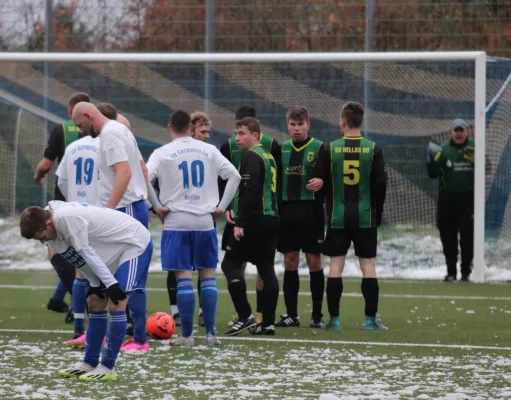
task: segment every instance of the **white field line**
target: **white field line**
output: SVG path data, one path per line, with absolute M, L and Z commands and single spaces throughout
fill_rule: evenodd
M 349 341 L 341 340 L 328 340 L 300 339 L 259 337 L 219 337 L 220 340 L 229 341 L 252 342 L 265 343 L 263 342 L 286 343 L 310 344 L 345 345 L 377 346 L 388 347 L 412 347 L 435 348 L 461 349 L 470 350 L 488 350 L 511 351 L 511 347 L 488 346 L 472 345 L 446 344 L 420 343 L 388 342 Z M 58 334 L 73 334 L 73 331 L 69 330 L 20 329 L 0 329 L 0 332 L 11 333 L 35 333 Z M 195 336 L 199 339 L 203 339 L 205 336 Z
M 388 294 L 382 293 L 379 297 L 389 298 L 429 299 L 461 300 L 484 300 L 507 301 L 511 301 L 511 297 L 476 296 L 439 295 L 400 294 Z M 0 289 L 10 289 L 33 290 L 47 290 L 54 289 L 54 286 L 42 285 L 20 285 L 0 284 Z M 361 297 L 362 293 L 350 292 L 345 292 L 342 296 L 351 297 Z M 147 288 L 147 292 L 167 292 L 167 289 L 163 288 Z M 310 293 L 306 292 L 299 292 L 299 296 L 310 296 Z M 218 290 L 219 293 L 228 294 L 228 290 Z M 255 294 L 255 291 L 247 291 L 248 294 Z

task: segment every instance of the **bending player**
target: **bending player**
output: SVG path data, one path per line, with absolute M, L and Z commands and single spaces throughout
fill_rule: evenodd
M 257 119 L 248 117 L 236 122 L 236 140 L 238 147 L 244 150 L 240 168 L 242 179 L 239 189 L 239 194 L 234 205 L 238 211 L 236 222 L 233 233 L 226 246 L 226 250 L 222 264 L 222 269 L 227 279 L 229 293 L 238 315 L 231 328 L 224 333 L 227 335 L 236 335 L 249 328 L 251 333 L 257 335 L 274 335 L 275 310 L 277 306 L 279 287 L 274 268 L 274 263 L 278 233 L 279 220 L 277 208 L 277 167 L 272 155 L 264 149 L 260 143 L 260 125 Z M 258 273 L 263 282 L 262 295 L 262 322 L 257 324 L 247 297 L 246 283 L 242 270 L 242 265 L 249 261 L 256 265 Z
M 68 146 L 56 172 L 58 179 L 58 186 L 65 199 L 69 202 L 78 202 L 87 204 L 98 205 L 97 189 L 98 177 L 97 169 L 98 161 L 100 138 L 90 136 L 95 133 L 91 131 L 80 131 L 81 138 Z M 77 269 L 73 286 L 72 307 L 74 318 L 74 335 L 72 339 L 65 342 L 70 346 L 77 348 L 84 348 L 86 343 L 84 319 L 86 306 L 86 295 L 90 284 Z M 109 119 L 117 119 L 119 115 L 115 107 L 109 103 L 99 103 L 96 108 Z M 132 323 L 129 312 L 127 309 L 128 329 Z
M 135 138 L 130 130 L 119 122 L 108 119 L 93 104 L 85 103 L 78 103 L 74 109 L 72 117 L 77 127 L 85 131 L 92 131 L 91 136 L 101 136 L 98 168 L 99 176 L 98 196 L 100 205 L 126 213 L 136 219 L 147 228 L 149 215 L 145 201 L 148 197 L 148 188 L 153 189 L 148 183 L 147 171 Z M 138 352 L 145 353 L 149 351 L 146 329 L 146 313 L 147 301 L 145 289 L 140 289 L 135 292 L 130 302 L 130 309 L 134 327 L 133 338 L 123 344 L 121 351 Z M 151 203 L 157 212 L 161 207 L 152 189 L 149 197 Z
M 195 299 L 192 282 L 192 271 L 199 270 L 200 286 L 200 303 L 203 313 L 206 330 L 206 345 L 217 344 L 215 324 L 217 299 L 216 270 L 218 259 L 218 250 L 217 235 L 212 214 L 222 215 L 231 201 L 240 181 L 240 176 L 234 167 L 214 146 L 190 138 L 191 118 L 187 112 L 178 109 L 170 116 L 169 127 L 172 142 L 154 151 L 149 166 L 149 178 L 151 182 L 157 179 L 160 187 L 160 197 L 164 205 L 163 211 L 171 211 L 165 218 L 161 246 L 162 270 L 174 271 L 177 279 L 177 306 L 181 321 L 181 336 L 171 341 L 171 344 L 189 346 L 194 345 L 193 328 L 193 318 L 195 306 Z M 228 180 L 220 203 L 217 184 L 218 177 Z
M 223 144 L 220 149 L 221 153 L 239 170 L 243 153 L 243 149 L 239 148 L 235 137 L 231 137 L 228 141 Z M 232 237 L 237 215 L 237 202 L 233 202 L 232 207 L 225 213 L 226 222 L 222 237 L 222 250 L 226 250 L 228 241 Z M 277 170 L 280 174 L 281 147 L 272 137 L 261 133 L 260 136 L 260 143 L 264 149 L 272 155 L 277 165 Z M 262 320 L 262 281 L 258 274 L 256 281 L 256 319 L 259 324 Z M 250 106 L 241 106 L 236 110 L 235 117 L 235 124 L 240 120 L 247 117 L 256 118 L 256 109 Z M 222 193 L 225 182 L 219 180 L 220 193 Z M 242 273 L 245 277 L 246 262 L 242 266 Z M 232 326 L 235 320 L 228 322 L 228 326 Z M 238 197 L 236 193 L 235 199 Z
M 387 177 L 382 149 L 373 142 L 361 136 L 361 127 L 363 122 L 364 110 L 361 104 L 354 102 L 348 102 L 341 108 L 340 123 L 343 137 L 330 143 L 330 152 L 318 160 L 318 178 L 312 179 L 306 188 L 317 192 L 323 185 L 323 181 L 328 181 L 326 200 L 327 205 L 328 225 L 323 254 L 331 257 L 329 274 L 326 291 L 330 319 L 327 328 L 334 331 L 341 331 L 340 316 L 340 301 L 343 291 L 342 274 L 348 249 L 353 241 L 355 253 L 359 260 L 363 276 L 361 289 L 365 302 L 365 330 L 388 330 L 377 317 L 379 294 L 379 287 L 376 275 L 377 227 L 381 224 L 386 193 Z
M 195 139 L 207 143 L 209 139 L 211 130 L 211 122 L 208 116 L 203 112 L 197 111 L 191 114 L 191 136 Z M 175 272 L 169 269 L 167 277 L 167 287 L 172 315 L 175 321 L 177 326 L 181 326 L 181 321 L 177 306 L 177 301 L 176 297 L 177 289 L 177 282 Z M 199 326 L 204 326 L 204 321 L 202 308 L 199 308 L 199 313 L 198 322 Z M 200 280 L 198 280 L 198 285 L 199 303 L 200 301 Z M 147 164 L 147 168 L 150 169 L 150 165 L 152 160 L 151 155 Z
M 110 209 L 75 203 L 51 201 L 46 211 L 39 207 L 30 207 L 23 211 L 20 221 L 20 230 L 23 238 L 39 240 L 80 270 L 90 283 L 88 294 L 89 322 L 87 333 L 87 343 L 83 361 L 58 372 L 65 377 L 77 377 L 85 381 L 109 381 L 117 379 L 114 366 L 125 335 L 127 322 L 125 310 L 129 295 L 138 289 L 145 290 L 149 265 L 152 254 L 153 246 L 149 231 L 139 222 L 125 214 Z M 102 343 L 106 334 L 106 343 L 99 363 Z M 110 323 L 108 327 L 107 306 L 110 312 Z
M 280 320 L 275 323 L 276 327 L 300 326 L 298 310 L 299 274 L 298 274 L 300 250 L 305 253 L 310 276 L 310 289 L 312 297 L 312 319 L 309 327 L 318 328 L 323 328 L 324 324 L 322 320 L 322 306 L 324 294 L 324 275 L 321 263 L 321 247 L 324 237 L 324 219 L 323 194 L 319 192 L 315 193 L 307 190 L 306 186 L 313 177 L 313 171 L 318 157 L 323 156 L 328 152 L 327 147 L 319 140 L 308 136 L 310 125 L 310 120 L 308 112 L 304 107 L 295 106 L 290 108 L 287 114 L 287 126 L 291 139 L 286 141 L 282 145 L 282 172 L 279 211 L 281 222 L 278 245 L 278 251 L 284 254 L 284 264 L 285 268 L 283 286 L 286 313 L 282 315 Z
M 86 135 L 68 146 L 56 172 L 58 179 L 58 184 L 60 191 L 68 202 L 77 202 L 94 205 L 98 204 L 97 190 L 98 180 L 97 166 L 98 162 L 100 138 L 90 136 L 91 131 L 82 131 L 81 136 Z M 84 321 L 86 305 L 86 297 L 89 287 L 89 283 L 77 268 L 73 286 L 72 309 L 74 316 L 74 334 L 73 339 L 66 341 L 66 344 L 75 347 L 84 348 L 86 342 Z

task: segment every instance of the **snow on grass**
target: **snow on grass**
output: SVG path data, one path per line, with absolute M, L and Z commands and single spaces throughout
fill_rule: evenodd
M 121 354 L 117 367 L 119 380 L 113 383 L 91 384 L 57 377 L 57 370 L 79 360 L 83 353 L 65 348 L 60 341 L 25 342 L 17 339 L 0 339 L 0 398 L 61 399 L 117 399 L 121 398 L 142 399 L 246 399 L 250 398 L 273 399 L 429 399 L 506 398 L 511 391 L 510 377 L 511 355 L 493 356 L 485 352 L 456 353 L 452 355 L 442 355 L 428 350 L 421 356 L 411 352 L 385 354 L 383 349 L 364 349 L 357 347 L 329 347 L 322 345 L 259 343 L 227 344 L 211 349 L 201 345 L 189 349 L 171 348 L 155 342 L 151 342 L 151 354 L 141 357 Z
M 377 271 L 380 278 L 422 279 L 441 280 L 446 275 L 445 263 L 440 240 L 434 228 L 425 230 L 422 235 L 402 229 L 385 228 L 382 233 L 378 249 Z M 47 259 L 47 248 L 34 240 L 25 240 L 20 237 L 17 218 L 4 219 L 0 237 L 0 268 L 5 269 L 31 269 L 48 270 L 52 268 Z M 511 269 L 507 260 L 511 257 L 511 241 L 490 239 L 486 241 L 485 253 L 487 260 L 486 279 L 496 281 L 511 280 Z M 160 250 L 161 226 L 152 221 L 150 227 L 155 247 L 150 271 L 161 271 Z M 352 248 L 348 254 L 344 274 L 348 277 L 361 277 L 362 275 Z M 276 272 L 281 275 L 284 271 L 282 254 L 276 254 Z M 308 276 L 309 273 L 302 253 L 299 273 Z M 251 275 L 257 274 L 255 266 L 248 264 L 247 273 Z M 323 257 L 324 265 L 328 265 L 328 257 Z M 219 260 L 223 260 L 223 252 L 220 251 Z

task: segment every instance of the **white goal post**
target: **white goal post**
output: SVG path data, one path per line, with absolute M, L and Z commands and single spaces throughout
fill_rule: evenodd
M 474 247 L 473 272 L 472 279 L 476 282 L 483 282 L 485 275 L 485 258 L 484 253 L 485 231 L 485 167 L 486 73 L 487 54 L 482 51 L 461 51 L 459 52 L 431 52 L 341 53 L 30 53 L 8 52 L 0 53 L 0 63 L 5 62 L 48 63 L 137 63 L 198 63 L 207 65 L 218 63 L 248 63 L 252 64 L 263 63 L 338 63 L 353 62 L 362 63 L 439 62 L 474 62 L 474 126 L 475 152 L 474 227 Z

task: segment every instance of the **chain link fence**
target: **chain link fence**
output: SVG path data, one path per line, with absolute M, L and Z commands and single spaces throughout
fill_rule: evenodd
M 477 50 L 485 50 L 489 55 L 507 57 L 511 51 L 511 3 L 503 0 L 340 0 L 240 0 L 235 3 L 225 0 L 4 0 L 0 3 L 0 50 L 44 51 L 45 32 L 49 26 L 51 48 L 55 51 L 166 51 L 203 52 L 208 38 L 211 44 L 210 51 L 224 52 L 279 51 L 363 51 L 367 46 L 374 51 Z M 52 23 L 46 25 L 46 14 Z

